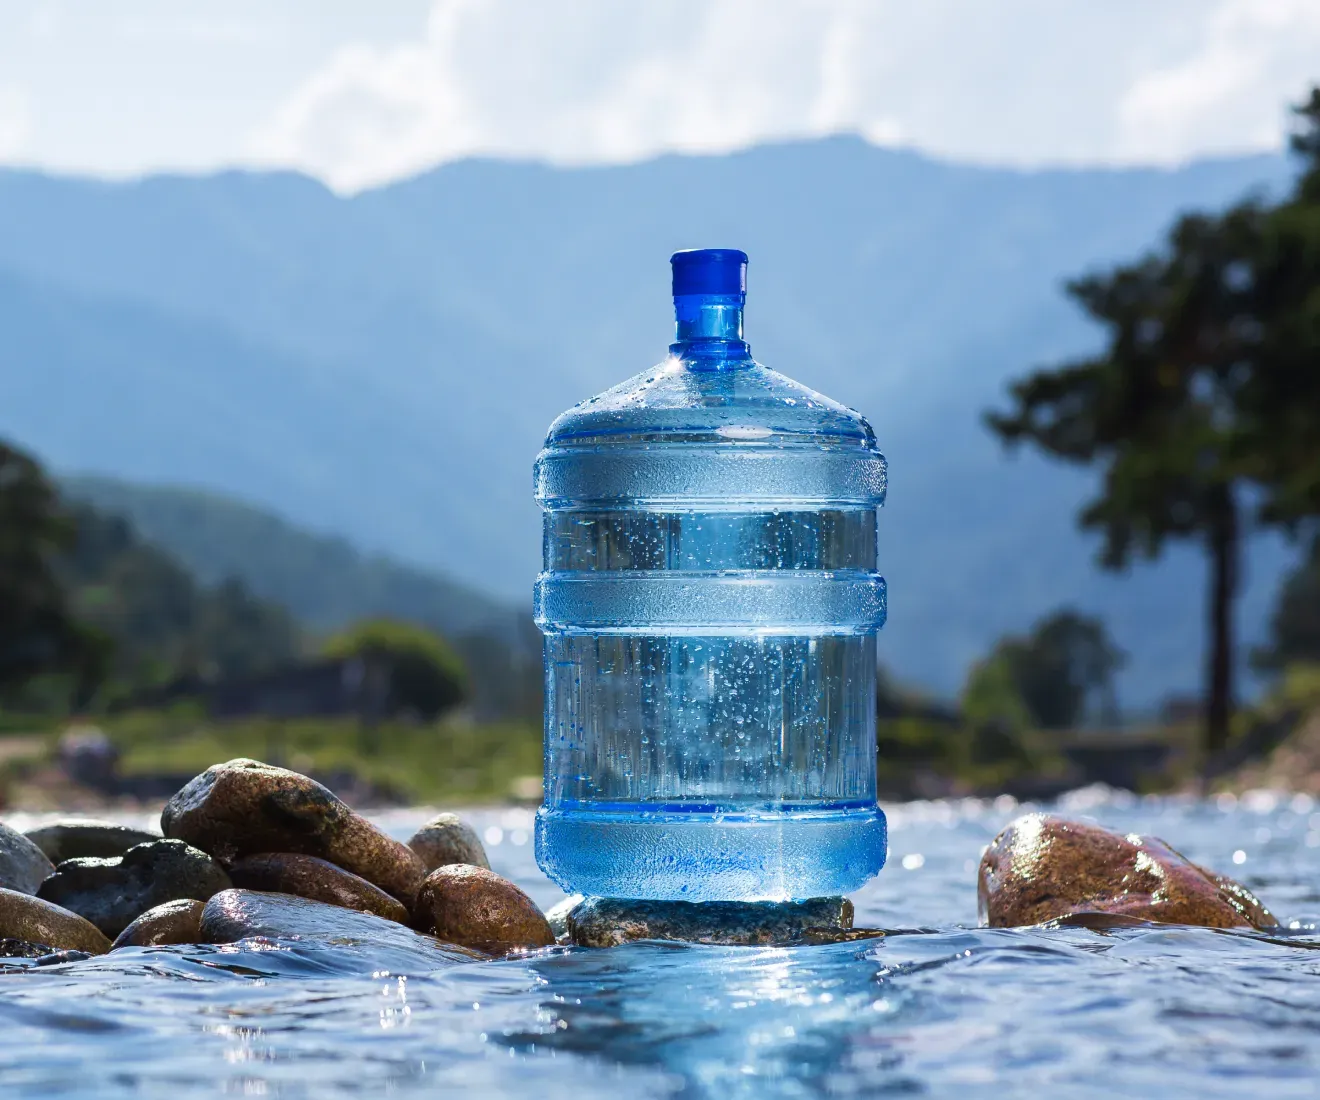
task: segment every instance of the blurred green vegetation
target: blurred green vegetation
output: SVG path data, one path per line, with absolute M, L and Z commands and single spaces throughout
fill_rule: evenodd
M 1232 745 L 1236 696 L 1237 643 L 1233 610 L 1241 587 L 1243 545 L 1253 531 L 1273 527 L 1293 537 L 1320 524 L 1320 184 L 1320 86 L 1295 109 L 1296 127 L 1291 141 L 1300 169 L 1289 195 L 1273 203 L 1256 194 L 1220 213 L 1189 212 L 1177 219 L 1160 245 L 1134 260 L 1069 281 L 1067 293 L 1104 332 L 1102 351 L 1027 374 L 1010 385 L 1011 408 L 986 414 L 987 426 L 1011 446 L 1027 443 L 1056 459 L 1096 469 L 1096 495 L 1079 509 L 1078 523 L 1101 536 L 1100 565 L 1120 571 L 1139 558 L 1158 558 L 1172 541 L 1197 543 L 1207 559 L 1208 654 L 1204 688 L 1202 756 L 1208 775 Z
M 541 727 L 524 723 L 474 724 L 453 720 L 430 723 L 381 722 L 375 732 L 372 751 L 364 751 L 359 721 L 355 719 L 279 719 L 262 717 L 220 722 L 211 720 L 186 705 L 167 711 L 138 711 L 111 717 L 99 724 L 120 752 L 120 771 L 125 775 L 192 775 L 215 763 L 245 756 L 319 775 L 348 772 L 408 802 L 459 804 L 539 797 L 539 788 L 532 790 L 542 771 Z

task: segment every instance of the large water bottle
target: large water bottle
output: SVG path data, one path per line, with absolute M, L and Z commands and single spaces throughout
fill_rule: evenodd
M 545 635 L 545 801 L 537 819 L 536 848 L 540 867 L 566 890 L 601 896 L 686 900 L 803 898 L 843 893 L 859 887 L 883 866 L 887 825 L 876 803 L 875 715 L 876 635 L 886 616 L 886 588 L 876 569 L 877 510 L 885 496 L 886 464 L 862 416 L 755 362 L 742 336 L 747 255 L 734 249 L 701 249 L 672 256 L 677 335 L 664 362 L 565 412 L 553 423 L 535 468 L 536 496 L 544 511 L 544 569 L 536 585 L 536 618 Z

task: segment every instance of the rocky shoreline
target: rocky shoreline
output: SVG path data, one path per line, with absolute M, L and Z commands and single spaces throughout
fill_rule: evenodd
M 239 758 L 211 767 L 182 786 L 164 806 L 159 835 L 106 822 L 68 820 L 21 833 L 0 824 L 0 955 L 60 962 L 125 948 L 232 943 L 252 938 L 362 942 L 411 948 L 444 960 L 489 958 L 565 945 L 604 948 L 638 940 L 743 945 L 827 943 L 881 937 L 883 929 L 854 928 L 852 904 L 842 897 L 788 902 L 664 902 L 572 897 L 544 914 L 520 887 L 493 872 L 476 832 L 453 813 L 438 814 L 405 843 L 395 840 L 306 775 Z M 1112 832 L 1047 814 L 1027 814 L 1007 827 L 985 851 L 977 875 L 981 924 L 998 927 L 1070 924 L 1097 927 L 1149 922 L 1269 930 L 1279 922 L 1244 886 L 1192 863 L 1161 840 Z

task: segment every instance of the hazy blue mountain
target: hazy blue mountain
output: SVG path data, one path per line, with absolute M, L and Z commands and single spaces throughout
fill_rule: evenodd
M 1221 205 L 1256 187 L 1278 187 L 1288 176 L 1284 159 L 1267 156 L 1200 162 L 1178 170 L 1009 171 L 948 164 L 843 138 L 768 146 L 725 157 L 667 157 L 630 167 L 561 169 L 532 164 L 471 160 L 349 199 L 297 175 L 237 173 L 114 184 L 0 172 L 0 427 L 62 469 L 192 485 L 241 497 L 307 525 L 525 603 L 540 551 L 529 469 L 547 423 L 563 408 L 661 359 L 670 336 L 666 256 L 679 246 L 738 244 L 752 254 L 748 336 L 759 359 L 867 413 L 891 461 L 891 501 L 882 520 L 883 561 L 892 592 L 884 655 L 898 673 L 949 691 L 994 638 L 1064 601 L 1104 614 L 1134 658 L 1123 684 L 1129 700 L 1198 682 L 1202 625 L 1200 560 L 1190 551 L 1125 579 L 1098 575 L 1072 517 L 1088 486 L 1086 475 L 1000 454 L 978 417 L 1022 369 L 1086 348 L 1095 338 L 1060 293 L 1060 279 L 1148 248 L 1178 209 Z M 1269 544 L 1254 552 L 1242 624 L 1256 637 L 1285 554 Z
M 218 494 L 175 487 L 142 485 L 101 477 L 76 477 L 61 480 L 61 490 L 67 497 L 91 504 L 102 512 L 126 517 L 143 538 L 169 552 L 202 582 L 211 586 L 235 576 L 257 595 L 285 606 L 302 624 L 324 634 L 366 617 L 389 616 L 422 621 L 452 639 L 475 633 L 509 636 L 516 609 L 435 573 L 402 565 L 385 557 L 362 555 L 342 538 L 303 531 L 274 514 Z

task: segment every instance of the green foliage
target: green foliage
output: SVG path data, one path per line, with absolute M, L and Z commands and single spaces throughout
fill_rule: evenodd
M 101 512 L 126 516 L 145 539 L 167 552 L 205 584 L 219 584 L 226 578 L 238 578 L 257 596 L 287 608 L 298 621 L 319 632 L 332 633 L 360 620 L 380 617 L 415 622 L 453 641 L 469 672 L 471 706 L 479 716 L 518 719 L 538 718 L 541 708 L 541 637 L 529 617 L 444 576 L 383 558 L 363 555 L 342 539 L 307 532 L 262 509 L 212 493 L 177 487 L 136 485 L 99 477 L 66 478 L 62 490 L 75 500 L 87 502 Z
M 1096 355 L 1037 372 L 1012 385 L 1013 410 L 987 415 L 987 424 L 1010 445 L 1029 441 L 1055 457 L 1102 468 L 1102 492 L 1081 511 L 1080 523 L 1103 534 L 1102 565 L 1123 569 L 1137 554 L 1155 558 L 1171 538 L 1202 542 L 1211 564 L 1209 603 L 1212 642 L 1207 681 L 1206 753 L 1221 750 L 1228 741 L 1232 700 L 1232 602 L 1236 598 L 1248 486 L 1258 502 L 1254 515 L 1259 523 L 1296 523 L 1302 516 L 1320 514 L 1320 261 L 1320 94 L 1318 89 L 1298 112 L 1303 124 L 1293 146 L 1308 162 L 1294 196 L 1276 209 L 1247 201 L 1218 216 L 1184 215 L 1171 230 L 1164 248 L 1130 264 L 1068 283 L 1069 294 L 1105 329 L 1105 348 Z
M 324 647 L 325 656 L 362 658 L 369 683 L 376 676 L 384 686 L 384 709 L 394 713 L 409 709 L 428 721 L 461 702 L 467 697 L 467 674 L 461 659 L 439 635 L 415 624 L 385 619 L 375 619 L 363 622 L 332 638 Z
M 296 654 L 300 645 L 296 625 L 284 610 L 254 598 L 238 581 L 226 581 L 213 588 L 203 588 L 170 555 L 142 541 L 126 521 L 82 505 L 65 510 L 37 462 L 0 441 L 0 689 L 13 709 L 42 712 L 84 708 L 99 694 L 115 696 L 177 676 L 231 677 L 269 667 Z
M 166 551 L 205 585 L 215 585 L 230 577 L 240 578 L 255 595 L 286 607 L 296 619 L 316 631 L 331 632 L 366 618 L 383 617 L 419 622 L 446 637 L 506 630 L 514 610 L 475 590 L 438 574 L 360 552 L 343 539 L 302 530 L 275 514 L 216 493 L 180 487 L 138 485 L 101 477 L 79 477 L 62 480 L 61 491 L 72 500 L 86 502 L 101 512 L 125 516 L 143 538 Z
M 1006 640 L 1004 647 L 1014 683 L 1037 729 L 1056 730 L 1077 727 L 1091 712 L 1113 721 L 1117 710 L 1113 695 L 1113 676 L 1126 658 L 1113 642 L 1099 619 L 1064 608 L 1036 622 L 1027 638 Z
M 1109 718 L 1116 709 L 1113 702 L 1113 675 L 1124 659 L 1109 637 L 1101 621 L 1065 607 L 1038 621 L 1028 635 L 1002 638 L 988 657 L 972 668 L 962 698 L 963 717 L 974 724 L 996 723 L 1011 729 L 1063 730 L 1078 726 L 1091 710 Z
M 1277 672 L 1297 663 L 1320 664 L 1320 533 L 1311 539 L 1307 556 L 1288 577 L 1281 588 L 1271 620 L 1271 637 L 1269 645 L 1253 654 L 1253 663 L 1260 669 Z
M 1030 727 L 1032 718 L 1016 679 L 1014 663 L 1002 642 L 987 658 L 973 665 L 970 671 L 960 701 L 963 717 L 974 726 L 993 725 L 1012 731 L 1021 731 Z
M 379 752 L 364 754 L 356 719 L 290 719 L 257 718 L 220 722 L 208 720 L 183 707 L 169 712 L 139 711 L 108 717 L 101 725 L 121 753 L 121 770 L 126 774 L 195 774 L 217 762 L 244 755 L 311 773 L 346 771 L 393 790 L 412 802 L 459 805 L 506 798 L 543 769 L 540 724 L 506 723 L 480 725 L 445 720 L 436 723 L 384 722 L 378 727 Z
M 73 510 L 77 538 L 58 566 L 77 616 L 113 643 L 112 671 L 122 688 L 140 687 L 185 674 L 221 678 L 245 675 L 288 659 L 298 652 L 298 630 L 289 615 L 280 608 L 255 600 L 238 581 L 228 581 L 211 590 L 203 588 L 167 553 L 141 541 L 123 518 L 105 516 L 84 505 Z
M 1318 86 L 1296 111 L 1299 124 L 1292 147 L 1302 160 L 1302 171 L 1292 198 L 1269 211 L 1263 223 L 1259 252 L 1251 273 L 1256 315 L 1248 320 L 1247 330 L 1255 336 L 1257 367 L 1244 387 L 1243 406 L 1253 429 L 1242 455 L 1264 492 L 1263 510 L 1268 519 L 1296 528 L 1300 521 L 1320 515 L 1320 347 L 1320 90 Z
M 56 569 L 56 558 L 74 541 L 75 527 L 60 510 L 56 496 L 40 467 L 31 457 L 0 441 L 0 691 L 12 692 L 35 677 L 63 672 L 72 675 L 76 697 L 88 695 L 103 674 L 106 652 L 104 638 L 76 622 Z

